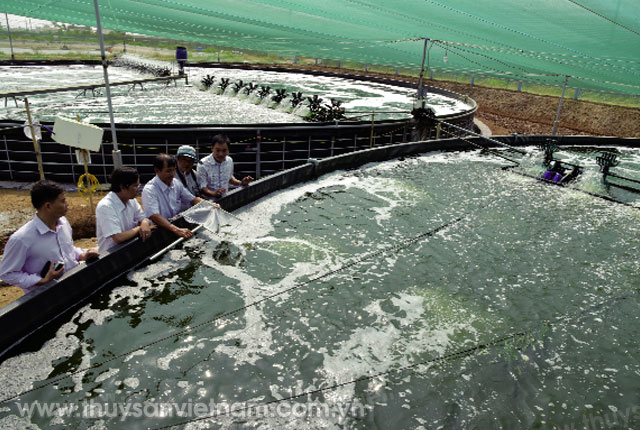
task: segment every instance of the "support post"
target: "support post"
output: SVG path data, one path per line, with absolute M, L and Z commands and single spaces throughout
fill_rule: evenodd
M 256 165 L 255 170 L 256 179 L 262 178 L 261 177 L 261 139 L 262 141 L 261 135 L 261 131 L 259 130 L 257 131 L 256 144 L 256 156 L 255 161 Z
M 371 117 L 371 123 L 370 142 L 370 148 L 374 147 L 373 146 L 374 129 L 375 119 L 375 114 L 376 113 L 372 112 Z
M 89 178 L 88 161 L 89 155 L 87 149 L 83 149 L 81 150 L 83 159 L 85 175 L 85 178 L 87 182 L 87 188 L 89 192 L 89 198 L 91 210 L 91 213 L 94 213 L 93 197 L 92 195 L 91 182 Z
M 114 116 L 113 115 L 113 111 L 108 73 L 108 65 L 106 58 L 101 23 L 99 13 L 98 0 L 94 0 L 94 6 L 97 25 L 97 29 L 100 45 L 102 63 L 104 75 L 106 93 L 108 105 L 108 108 L 110 119 L 113 148 L 112 152 L 114 168 L 122 167 L 122 162 L 121 153 L 118 149 L 117 139 Z
M 25 105 L 29 126 L 34 146 L 34 149 L 36 156 L 40 178 L 40 180 L 44 180 L 45 178 L 43 169 L 42 158 L 40 149 L 37 138 L 34 131 L 32 119 L 30 111 L 29 104 L 27 97 L 25 97 Z
M 558 130 L 559 122 L 560 117 L 564 99 L 568 81 L 569 76 L 565 74 L 565 76 L 561 97 L 559 103 L 557 112 L 555 120 L 553 124 L 552 135 L 556 136 Z
M 5 16 L 6 20 L 8 33 L 9 37 L 11 54 L 11 61 L 15 61 L 15 57 L 13 49 L 12 41 L 12 37 L 9 23 L 8 19 L 8 15 L 5 11 Z
M 418 99 L 423 101 L 422 102 L 420 106 L 420 107 L 424 108 L 424 98 L 422 92 L 423 94 L 423 85 L 424 71 L 425 61 L 426 57 L 429 38 L 425 38 L 424 43 L 423 51 L 423 55 L 421 69 L 419 77 L 418 94 Z

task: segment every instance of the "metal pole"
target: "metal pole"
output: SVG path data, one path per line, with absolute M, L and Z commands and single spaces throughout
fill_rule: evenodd
M 110 88 L 108 76 L 108 65 L 106 59 L 100 18 L 99 13 L 98 0 L 94 0 L 94 6 L 96 17 L 97 27 L 97 31 L 99 39 L 105 84 L 110 120 L 112 137 L 113 147 L 112 151 L 114 168 L 118 168 L 122 166 L 122 162 L 121 153 L 118 149 L 116 132 L 112 106 Z
M 423 50 L 423 54 L 421 70 L 419 78 L 418 95 L 418 99 L 423 101 L 422 102 L 421 107 L 424 108 L 424 99 L 422 94 L 423 90 L 423 79 L 425 62 L 429 38 L 425 38 L 424 46 Z
M 12 39 L 11 32 L 8 19 L 8 15 L 5 11 L 5 15 L 7 26 L 9 37 L 11 52 L 11 60 L 14 61 L 15 59 L 12 43 Z
M 567 86 L 569 76 L 565 74 L 565 79 L 564 81 L 563 88 L 555 120 L 553 124 L 552 135 L 556 135 L 557 133 L 561 111 L 563 104 L 565 93 Z

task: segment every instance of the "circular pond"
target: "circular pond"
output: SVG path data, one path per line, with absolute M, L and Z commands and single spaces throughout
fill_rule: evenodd
M 298 185 L 236 211 L 241 220 L 216 234 L 204 231 L 157 263 L 128 275 L 128 279 L 75 314 L 40 350 L 6 360 L 0 367 L 2 398 L 7 398 L 69 372 L 74 374 L 3 404 L 0 423 L 18 426 L 31 422 L 41 428 L 159 428 L 185 422 L 185 428 L 565 428 L 600 419 L 627 419 L 624 426 L 636 426 L 640 364 L 636 358 L 639 294 L 640 211 L 633 207 L 621 206 L 569 189 L 548 186 L 497 168 L 504 164 L 477 152 L 428 154 L 326 175 L 315 182 Z M 20 418 L 28 405 L 57 405 L 57 413 Z M 638 151 L 620 149 L 620 158 L 626 166 L 640 166 Z M 589 165 L 594 153 L 564 150 L 563 154 Z M 586 175 L 578 187 L 594 187 L 596 182 Z
M 343 78 L 253 70 L 189 67 L 187 71 L 190 85 L 179 80 L 177 86 L 154 83 L 144 84 L 144 92 L 138 87 L 114 86 L 111 91 L 116 123 L 151 124 L 226 124 L 261 123 L 295 123 L 304 121 L 302 117 L 291 113 L 290 97 L 277 104 L 268 102 L 277 89 L 285 89 L 287 93 L 300 92 L 306 97 L 319 96 L 328 105 L 331 98 L 341 101 L 347 116 L 360 120 L 365 112 L 377 111 L 376 119 L 407 118 L 412 107 L 415 89 Z M 5 92 L 69 86 L 103 82 L 103 68 L 96 66 L 73 65 L 69 66 L 0 66 L 0 93 Z M 96 93 L 75 91 L 28 96 L 33 114 L 42 121 L 54 121 L 56 114 L 74 118 L 78 115 L 86 121 L 97 123 L 109 123 L 109 117 L 103 88 Z M 256 97 L 257 91 L 247 97 L 242 90 L 237 94 L 230 89 L 223 95 L 217 94 L 218 85 L 223 78 L 233 83 L 240 81 L 270 88 L 270 95 L 263 101 Z M 470 106 L 458 100 L 436 94 L 429 94 L 427 100 L 439 116 L 469 110 Z M 0 110 L 0 119 L 26 120 L 26 113 L 23 103 L 10 100 Z M 152 76 L 121 67 L 109 67 L 110 82 L 140 79 Z M 215 75 L 215 83 L 209 91 L 203 91 L 201 80 L 208 75 Z

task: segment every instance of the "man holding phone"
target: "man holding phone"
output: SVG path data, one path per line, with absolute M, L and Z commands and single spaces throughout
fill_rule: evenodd
M 65 216 L 68 206 L 63 188 L 58 184 L 47 180 L 36 182 L 31 190 L 31 201 L 36 210 L 34 218 L 11 235 L 5 247 L 4 254 L 0 266 L 0 279 L 9 284 L 21 287 L 25 294 L 61 275 L 79 264 L 78 262 L 98 257 L 98 252 L 94 250 L 85 251 L 74 246 L 71 227 Z

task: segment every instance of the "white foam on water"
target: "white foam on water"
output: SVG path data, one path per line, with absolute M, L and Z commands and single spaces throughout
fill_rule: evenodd
M 166 284 L 171 283 L 177 280 L 177 275 L 170 276 L 159 282 L 158 278 L 166 274 L 174 272 L 188 263 L 191 260 L 184 250 L 169 250 L 157 263 L 149 265 L 140 270 L 128 273 L 128 280 L 136 282 L 136 286 L 123 286 L 114 289 L 110 294 L 108 307 L 110 308 L 123 299 L 127 299 L 130 306 L 134 306 L 139 305 L 150 291 L 159 291 L 165 288 Z M 152 281 L 156 284 L 155 286 Z
M 0 429 L 23 430 L 40 430 L 41 428 L 35 424 L 31 422 L 28 418 L 24 417 L 20 417 L 16 415 L 10 415 L 0 419 Z
M 74 383 L 74 392 L 83 392 L 83 379 L 91 364 L 91 357 L 95 355 L 88 352 L 90 348 L 83 340 L 80 345 L 82 355 L 81 356 L 80 363 L 76 366 L 81 369 L 88 369 L 71 375 L 71 379 Z
M 0 398 L 7 398 L 18 394 L 32 388 L 34 382 L 45 380 L 54 369 L 52 365 L 53 361 L 63 357 L 68 357 L 71 353 L 77 349 L 80 343 L 77 337 L 73 335 L 78 326 L 70 322 L 63 325 L 57 332 L 55 337 L 45 343 L 41 349 L 35 352 L 25 353 L 5 360 L 0 366 L 0 379 L 2 383 L 0 386 Z M 24 369 L 29 369 L 28 373 Z
M 84 342 L 80 342 L 72 334 L 79 326 L 73 322 L 68 322 L 59 329 L 54 337 L 50 340 L 37 352 L 22 354 L 4 361 L 0 367 L 0 379 L 3 383 L 0 389 L 0 394 L 3 398 L 11 396 L 31 388 L 34 382 L 45 380 L 53 370 L 51 363 L 68 356 L 80 347 L 82 352 L 78 368 L 88 368 L 91 364 L 92 355 L 88 351 Z M 94 324 L 101 325 L 113 312 L 109 309 L 124 298 L 129 299 L 129 306 L 135 306 L 141 303 L 147 293 L 140 290 L 143 285 L 156 290 L 164 288 L 166 284 L 175 281 L 178 275 L 165 279 L 153 288 L 150 280 L 174 271 L 188 262 L 189 258 L 184 251 L 176 250 L 168 253 L 159 263 L 147 266 L 142 270 L 128 274 L 130 279 L 139 283 L 134 287 L 127 286 L 114 289 L 111 293 L 108 308 L 103 310 L 91 309 L 88 305 L 77 311 L 69 321 L 78 320 L 78 325 L 93 319 Z M 86 372 L 81 372 L 72 376 L 76 392 L 82 391 L 83 387 L 82 380 Z M 130 360 L 133 356 L 144 354 L 144 351 L 135 351 L 125 361 Z M 18 371 L 29 367 L 30 372 Z
M 80 315 L 79 324 L 83 324 L 89 321 L 93 321 L 94 324 L 98 326 L 103 324 L 106 319 L 115 313 L 110 309 L 106 309 L 100 310 L 94 309 L 86 305 L 82 310 L 79 311 Z
M 322 371 L 328 381 L 339 383 L 359 378 L 370 373 L 384 372 L 394 367 L 401 367 L 408 364 L 407 355 L 398 356 L 397 352 L 399 340 L 403 335 L 389 320 L 398 320 L 402 326 L 410 326 L 420 320 L 425 310 L 423 305 L 424 297 L 403 293 L 392 299 L 393 303 L 406 313 L 405 317 L 399 318 L 382 310 L 381 304 L 382 300 L 373 301 L 363 309 L 367 312 L 376 317 L 376 322 L 367 327 L 357 328 L 350 336 L 348 340 L 344 341 L 333 351 L 324 353 Z M 337 389 L 333 395 L 341 399 L 353 399 L 355 387 L 353 383 Z M 428 349 L 434 343 L 422 345 Z
M 124 379 L 123 383 L 128 387 L 135 390 L 139 385 L 140 382 L 138 378 L 132 377 Z
M 192 350 L 198 346 L 195 342 L 190 345 L 177 348 L 165 355 L 161 356 L 156 359 L 156 364 L 159 369 L 164 370 L 169 370 L 171 362 L 176 359 L 182 357 Z
M 106 380 L 110 378 L 118 373 L 120 369 L 111 368 L 104 372 L 103 372 L 95 378 L 95 382 L 98 383 Z
M 237 281 L 245 306 L 260 300 L 266 297 L 295 286 L 298 279 L 325 272 L 337 267 L 337 263 L 329 250 L 299 239 L 289 239 L 281 240 L 269 237 L 254 241 L 258 243 L 279 242 L 302 244 L 315 251 L 314 255 L 318 255 L 322 257 L 313 261 L 299 261 L 293 264 L 290 270 L 283 279 L 275 283 L 265 284 L 247 273 L 240 267 L 221 264 L 208 253 L 202 257 L 202 263 L 220 272 L 225 276 Z M 274 342 L 271 328 L 266 328 L 264 315 L 260 306 L 249 306 L 243 311 L 244 327 L 240 329 L 225 332 L 222 339 L 239 341 L 243 347 L 223 343 L 216 348 L 217 353 L 222 353 L 234 358 L 239 363 L 247 363 L 254 364 L 264 356 L 270 356 L 275 353 Z M 287 292 L 273 299 L 275 303 L 286 301 L 290 293 Z
M 134 357 L 142 355 L 144 355 L 148 352 L 145 350 L 137 350 L 128 355 L 127 357 L 123 359 L 123 362 L 127 362 L 134 358 Z
M 372 208 L 377 214 L 374 219 L 381 228 L 385 228 L 385 222 L 392 219 L 392 213 L 394 209 L 402 204 L 410 204 L 415 201 L 415 197 L 408 193 L 403 188 L 403 182 L 389 178 L 367 178 L 353 183 L 352 187 L 359 188 L 371 194 L 384 201 L 388 205 Z
M 345 177 L 343 171 L 337 171 L 320 177 L 316 182 L 303 183 L 269 195 L 237 210 L 233 213 L 244 221 L 236 231 L 238 236 L 242 238 L 244 242 L 250 242 L 270 234 L 274 229 L 272 218 L 281 211 L 284 206 L 294 201 L 308 193 L 312 193 L 322 188 L 337 185 L 349 186 L 357 182 L 359 178 L 351 177 Z

